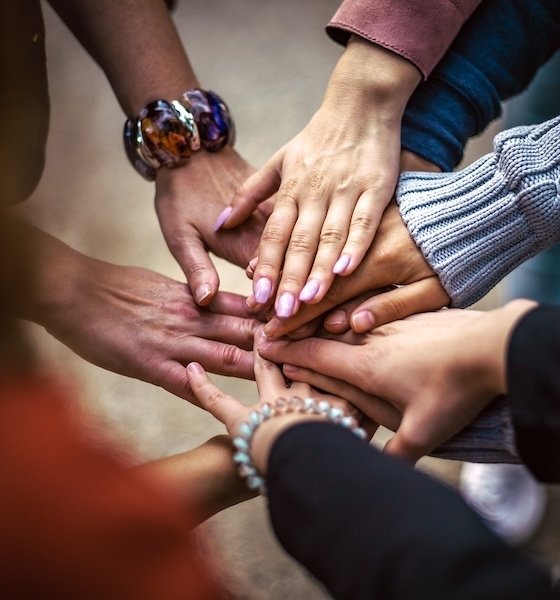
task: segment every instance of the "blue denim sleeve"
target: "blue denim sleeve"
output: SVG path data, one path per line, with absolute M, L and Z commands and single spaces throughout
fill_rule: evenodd
M 540 66 L 546 62 L 560 45 L 560 2 L 556 0 L 485 0 L 465 25 L 447 53 L 428 79 L 417 88 L 408 105 L 403 118 L 402 135 L 402 147 L 436 164 L 444 171 L 452 170 L 461 160 L 464 146 L 469 138 L 478 134 L 501 113 L 501 101 L 519 93 L 528 85 Z

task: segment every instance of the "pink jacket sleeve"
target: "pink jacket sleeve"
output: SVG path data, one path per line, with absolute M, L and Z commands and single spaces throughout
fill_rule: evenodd
M 337 43 L 346 44 L 351 34 L 355 34 L 395 52 L 411 61 L 426 78 L 445 53 L 464 23 L 482 0 L 344 0 L 327 27 L 327 32 Z

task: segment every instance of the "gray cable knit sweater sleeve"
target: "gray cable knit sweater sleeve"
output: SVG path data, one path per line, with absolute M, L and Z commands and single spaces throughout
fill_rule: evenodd
M 560 116 L 539 125 L 513 128 L 496 135 L 493 152 L 481 158 L 463 170 L 453 173 L 428 173 L 412 172 L 402 173 L 397 190 L 397 203 L 409 231 L 451 298 L 453 307 L 466 307 L 478 300 L 519 264 L 560 240 Z

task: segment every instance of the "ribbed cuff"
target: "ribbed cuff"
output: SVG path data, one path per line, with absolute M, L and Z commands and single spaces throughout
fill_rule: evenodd
M 483 157 L 462 171 L 448 174 L 420 173 L 405 173 L 401 176 L 397 190 L 397 203 L 410 233 L 451 298 L 453 307 L 466 307 L 480 299 L 506 275 L 524 261 L 560 240 L 560 117 L 535 127 L 522 127 L 509 130 L 498 135 L 495 140 L 495 153 Z
M 504 396 L 493 402 L 467 427 L 432 451 L 430 455 L 434 457 L 478 463 L 490 463 L 517 464 L 521 462 L 515 445 L 515 436 L 510 404 Z

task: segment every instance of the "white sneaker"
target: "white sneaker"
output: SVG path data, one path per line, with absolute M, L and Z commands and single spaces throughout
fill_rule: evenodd
M 543 517 L 546 503 L 545 487 L 537 482 L 524 465 L 464 463 L 461 472 L 459 487 L 464 499 L 483 519 L 494 532 L 513 545 L 519 545 L 528 541 L 535 533 Z

